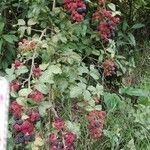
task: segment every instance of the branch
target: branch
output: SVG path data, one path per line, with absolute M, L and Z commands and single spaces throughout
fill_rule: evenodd
M 49 104 L 53 113 L 54 113 L 55 117 L 58 117 L 58 115 L 56 111 L 52 102 L 54 101 L 54 97 L 51 85 L 50 87 L 49 94 Z
M 52 10 L 54 10 L 56 6 L 56 0 L 53 0 L 53 3 Z
M 36 52 L 37 48 L 35 48 L 33 53 L 31 65 L 29 76 L 23 83 L 23 86 L 27 81 L 28 83 L 28 88 L 30 89 L 31 88 L 30 83 L 31 85 L 30 79 L 31 81 L 32 73 L 33 73 L 32 70 L 34 66 L 34 61 L 36 57 Z M 42 32 L 40 38 L 39 36 L 39 41 L 41 41 L 47 29 L 45 28 Z

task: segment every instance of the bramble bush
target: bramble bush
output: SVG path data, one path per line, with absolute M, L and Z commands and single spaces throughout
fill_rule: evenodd
M 0 48 L 4 54 L 7 48 L 7 53 L 11 55 L 9 51 L 16 53 L 16 57 L 13 61 L 2 66 L 5 70 L 5 77 L 10 81 L 10 108 L 9 121 L 8 144 L 8 150 L 30 149 L 35 150 L 78 150 L 82 149 L 89 150 L 109 149 L 113 150 L 122 149 L 122 150 L 131 149 L 148 150 L 149 142 L 149 129 L 146 119 L 141 120 L 140 115 L 147 116 L 148 110 L 144 112 L 144 107 L 135 100 L 138 96 L 148 97 L 149 93 L 140 89 L 129 87 L 127 83 L 123 79 L 125 73 L 132 70 L 135 66 L 133 57 L 126 58 L 124 54 L 129 48 L 134 49 L 136 44 L 133 31 L 144 25 L 135 24 L 128 30 L 128 25 L 124 23 L 121 14 L 117 5 L 105 0 L 71 0 L 55 1 L 25 0 L 18 2 L 12 0 L 9 2 L 2 2 L 3 6 L 1 20 L 3 21 L 1 29 L 4 29 L 4 24 L 7 30 L 1 34 L 0 43 Z M 10 25 L 8 19 L 12 23 L 11 27 L 13 32 L 6 35 Z M 12 46 L 13 50 L 7 47 Z M 9 15 L 6 13 L 9 9 Z M 10 17 L 14 16 L 14 20 Z M 123 30 L 119 29 L 123 26 Z

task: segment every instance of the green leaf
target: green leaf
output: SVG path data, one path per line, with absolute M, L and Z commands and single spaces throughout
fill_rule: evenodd
M 41 116 L 42 117 L 46 116 L 46 111 L 48 108 L 52 108 L 51 107 L 48 101 L 44 101 L 42 102 L 41 102 L 38 108 L 39 108 L 39 112 Z
M 31 33 L 31 27 L 27 27 L 27 34 L 30 35 Z
M 51 73 L 56 74 L 61 74 L 62 72 L 62 71 L 59 65 L 52 65 L 48 67 L 48 71 Z
M 11 67 L 13 68 L 8 69 L 10 68 L 5 69 L 6 74 L 11 75 L 13 75 L 15 70 L 15 68 Z
M 37 22 L 33 19 L 29 19 L 27 23 L 29 26 L 35 25 Z
M 129 26 L 126 20 L 125 22 L 124 20 L 123 24 L 123 28 L 122 26 L 123 31 L 126 31 Z
M 25 25 L 26 24 L 24 20 L 22 19 L 18 19 L 18 21 L 17 25 Z
M 42 84 L 42 82 L 45 83 L 53 84 L 54 83 L 52 71 L 51 73 L 49 70 L 45 70 L 47 71 L 43 72 L 42 76 L 40 76 L 39 80 Z
M 95 108 L 95 110 L 100 110 L 98 111 L 102 110 L 102 106 L 100 105 L 96 105 Z
M 99 74 L 98 70 L 94 68 L 94 65 L 91 65 L 90 68 L 90 76 L 91 76 L 96 80 L 98 80 L 100 75 Z
M 111 3 L 109 3 L 108 6 L 112 11 L 116 11 L 116 7 L 115 4 Z
M 47 86 L 43 83 L 42 83 L 35 85 L 35 87 L 36 89 L 44 94 L 48 94 L 49 91 L 48 86 Z
M 77 86 L 70 88 L 70 97 L 73 98 L 80 96 L 82 93 L 82 88 L 81 88 Z
M 27 97 L 32 91 L 32 90 L 28 88 L 23 88 L 25 89 L 22 89 L 18 92 L 19 96 L 23 97 Z
M 1 34 L 3 30 L 5 25 L 4 22 L 0 22 L 0 32 Z
M 19 76 L 19 75 L 27 73 L 29 71 L 27 67 L 26 66 L 22 66 L 16 70 L 15 71 L 16 75 Z
M 87 68 L 84 64 L 82 67 L 81 65 L 78 69 L 79 75 L 83 75 L 81 74 L 85 73 L 87 74 L 89 72 L 88 67 Z
M 136 150 L 135 144 L 134 143 L 134 139 L 133 138 L 128 142 L 127 146 L 128 150 Z
M 117 94 L 113 93 L 113 94 L 108 93 L 104 93 L 104 101 L 107 107 L 108 112 L 109 111 L 112 111 L 116 109 L 120 106 L 122 102 L 120 98 Z
M 18 97 L 16 100 L 19 105 L 26 106 L 27 104 L 27 99 L 23 97 Z
M 3 42 L 2 38 L 1 40 L 0 38 L 0 53 L 1 53 Z
M 132 29 L 138 29 L 144 27 L 144 24 L 139 23 L 134 25 L 133 24 Z
M 20 32 L 20 37 L 23 37 L 26 29 L 28 28 L 25 26 L 21 26 L 18 30 L 19 34 Z
M 80 137 L 81 134 L 80 129 L 80 124 L 78 123 L 67 121 L 65 121 L 65 125 L 69 131 L 70 131 L 76 135 L 78 136 L 76 137 Z
M 103 96 L 104 91 L 104 87 L 102 85 L 98 84 L 96 86 L 96 91 L 95 95 L 99 96 L 99 98 L 102 94 Z
M 130 87 L 126 87 L 124 88 L 120 88 L 119 91 L 120 94 L 126 94 L 131 96 L 135 96 L 148 97 L 149 93 L 149 92 L 144 90 Z
M 136 45 L 135 37 L 134 37 L 132 33 L 128 33 L 129 41 L 130 44 L 134 46 Z
M 45 64 L 42 64 L 39 66 L 41 70 L 46 70 L 49 65 L 49 63 Z
M 84 99 L 86 100 L 90 100 L 91 98 L 91 93 L 87 90 L 86 89 L 83 93 Z
M 16 36 L 12 35 L 10 35 L 6 34 L 2 36 L 4 40 L 12 44 L 15 42 L 13 41 L 17 41 L 17 40 Z

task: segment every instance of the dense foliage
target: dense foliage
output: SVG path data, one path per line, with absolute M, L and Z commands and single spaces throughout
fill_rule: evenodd
M 10 81 L 10 95 L 11 99 L 10 106 L 9 122 L 8 143 L 8 150 L 30 149 L 37 150 L 72 150 L 76 149 L 95 150 L 110 150 L 146 150 L 150 149 L 149 120 L 150 105 L 148 92 L 139 88 L 132 87 L 132 81 L 125 76 L 131 73 L 135 67 L 134 54 L 136 47 L 136 41 L 135 36 L 144 31 L 145 18 L 140 18 L 139 10 L 149 12 L 148 2 L 144 1 L 135 3 L 131 0 L 123 2 L 99 0 L 62 0 L 58 1 L 52 0 L 24 0 L 20 1 L 14 0 L 0 2 L 1 7 L 0 10 L 0 49 L 1 59 L 0 68 L 5 76 Z M 145 26 L 148 26 L 148 21 Z M 144 6 L 145 10 L 142 10 Z

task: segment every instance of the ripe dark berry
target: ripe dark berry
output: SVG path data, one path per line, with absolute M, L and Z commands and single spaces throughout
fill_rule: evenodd
M 82 10 L 83 13 L 87 13 L 87 11 L 86 7 L 83 7 Z
M 24 143 L 25 141 L 24 137 L 20 137 L 19 140 L 20 143 Z
M 19 137 L 24 137 L 24 134 L 21 132 L 20 132 L 15 136 L 17 137 L 21 138 Z
M 20 144 L 19 138 L 17 138 L 19 137 L 15 138 L 14 142 L 16 143 L 14 144 Z
M 83 9 L 82 8 L 78 8 L 77 11 L 80 15 L 81 14 L 83 13 Z
M 15 140 L 15 144 L 20 144 L 25 142 L 24 137 L 16 137 Z
M 26 142 L 29 142 L 31 137 L 30 135 L 25 135 L 24 138 Z
M 22 118 L 20 117 L 22 116 L 13 116 L 14 120 L 16 121 Z
M 23 120 L 21 119 L 20 119 L 16 121 L 16 124 L 20 125 L 23 124 Z
M 30 138 L 29 141 L 31 142 L 35 141 L 35 135 L 33 133 L 31 136 L 30 134 Z
M 28 110 L 26 113 L 26 115 L 31 116 L 32 114 L 32 110 Z
M 71 0 L 64 0 L 64 8 L 68 11 L 70 12 L 71 19 L 76 22 L 80 22 L 84 20 L 84 18 L 86 11 L 86 5 L 84 1 L 82 0 L 75 0 L 77 1 Z

